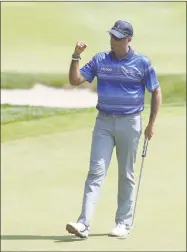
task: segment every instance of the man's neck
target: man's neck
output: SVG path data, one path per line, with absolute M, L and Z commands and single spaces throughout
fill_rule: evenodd
M 116 53 L 115 51 L 115 57 L 119 60 L 120 60 L 126 57 L 130 49 L 128 45 L 127 49 L 126 47 L 123 52 Z

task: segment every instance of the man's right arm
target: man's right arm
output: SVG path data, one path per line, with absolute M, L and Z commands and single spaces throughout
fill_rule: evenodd
M 87 80 L 80 74 L 79 64 L 79 60 L 72 60 L 70 65 L 69 76 L 69 81 L 71 85 L 76 86 L 77 86 L 81 84 Z
M 73 54 L 73 58 L 71 62 L 69 72 L 69 81 L 71 85 L 76 86 L 80 85 L 81 84 L 87 80 L 81 75 L 79 67 L 79 59 L 78 59 L 83 51 L 84 51 L 87 46 L 85 43 L 80 41 L 76 45 L 75 50 Z M 75 59 L 77 58 L 77 60 Z

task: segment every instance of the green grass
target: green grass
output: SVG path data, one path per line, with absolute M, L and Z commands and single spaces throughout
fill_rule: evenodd
M 79 127 L 89 126 L 93 125 L 93 115 L 96 115 L 96 110 L 91 108 L 92 109 L 57 109 L 41 107 L 34 107 L 26 106 L 28 107 L 3 105 L 1 113 L 1 122 L 2 126 L 1 131 L 1 143 L 6 141 L 19 139 L 27 137 L 35 137 L 41 134 L 50 134 L 54 132 L 62 131 L 73 130 Z M 25 129 L 23 132 L 23 127 Z
M 185 24 L 186 12 L 185 3 L 157 2 L 151 2 L 147 3 L 139 2 L 103 3 L 89 2 L 81 3 L 53 2 L 49 3 L 45 2 L 36 3 L 26 2 L 2 2 L 2 23 L 1 64 L 1 88 L 12 89 L 16 88 L 23 89 L 32 88 L 36 83 L 40 83 L 58 88 L 71 88 L 68 79 L 68 73 L 71 57 L 75 44 L 79 40 L 85 40 L 88 44 L 88 48 L 83 55 L 80 65 L 84 65 L 96 52 L 109 50 L 109 40 L 108 35 L 105 31 L 109 29 L 117 19 L 126 19 L 133 23 L 135 31 L 135 35 L 132 43 L 132 47 L 139 52 L 148 56 L 152 61 L 157 71 L 163 94 L 163 103 L 181 104 L 185 104 L 186 100 L 186 22 Z M 96 92 L 96 80 L 93 85 L 86 83 L 80 86 L 80 88 L 88 88 Z M 150 101 L 150 96 L 146 93 L 146 103 Z
M 5 124 L 2 125 L 1 135 L 2 139 L 1 150 L 1 168 L 2 176 L 1 181 L 2 197 L 1 218 L 2 222 L 1 227 L 2 251 L 26 251 L 30 250 L 49 251 L 159 251 L 185 251 L 186 235 L 186 180 L 186 147 L 185 143 L 186 135 L 186 128 L 185 107 L 163 106 L 160 110 L 156 123 L 155 134 L 149 144 L 147 156 L 145 160 L 142 180 L 136 214 L 135 227 L 127 240 L 111 239 L 106 235 L 114 225 L 114 219 L 116 208 L 117 182 L 117 164 L 114 152 L 112 160 L 92 222 L 91 235 L 87 241 L 78 240 L 66 233 L 64 228 L 66 223 L 71 220 L 75 221 L 80 213 L 84 182 L 87 174 L 89 159 L 92 130 L 95 120 L 96 110 L 81 110 L 77 113 L 71 112 L 57 114 L 61 111 L 53 111 L 47 108 L 39 108 L 38 113 L 36 108 L 24 108 L 3 106 Z M 142 135 L 137 158 L 136 169 L 136 181 L 140 170 L 143 139 Z M 143 129 L 147 123 L 149 114 L 149 107 L 143 113 Z M 20 110 L 20 114 L 16 120 L 14 113 L 11 120 L 10 112 Z M 40 114 L 40 118 L 35 118 L 36 114 Z M 9 121 L 14 123 L 7 123 Z
M 63 116 L 70 115 L 75 116 L 81 114 L 79 113 L 83 113 L 87 112 L 87 113 L 95 111 L 95 109 L 94 108 L 76 109 L 53 108 L 48 107 L 28 106 L 13 106 L 6 104 L 2 105 L 1 106 L 1 123 L 2 125 L 7 124 L 9 124 L 21 121 L 31 121 L 35 119 L 39 119 L 51 117 L 56 116 Z
M 1 106 L 1 123 L 2 127 L 1 136 L 1 142 L 7 141 L 20 138 L 37 136 L 41 134 L 51 134 L 54 130 L 54 126 L 56 131 L 67 130 L 73 130 L 77 128 L 85 125 L 89 126 L 94 125 L 93 116 L 96 116 L 97 110 L 94 108 L 72 109 L 57 108 L 53 108 L 33 106 L 13 106 L 6 104 Z M 168 111 L 172 112 L 173 106 L 166 104 L 161 106 Z M 144 106 L 146 111 L 151 108 L 148 104 Z M 46 119 L 47 124 L 44 127 L 43 120 Z M 22 129 L 24 127 L 27 129 L 25 134 Z M 183 106 L 179 104 L 178 106 L 183 108 Z M 181 112 L 183 110 L 177 109 Z M 177 108 L 176 104 L 174 108 Z M 59 122 L 59 118 L 61 119 Z
M 41 74 L 37 73 L 33 73 L 9 72 L 2 72 L 1 77 L 1 88 L 8 89 L 27 89 L 31 88 L 37 83 L 42 83 L 47 86 L 52 86 L 57 88 L 60 87 L 66 87 L 71 86 L 67 84 L 69 83 L 68 74 L 65 75 L 61 74 L 51 74 L 45 73 Z
M 2 71 L 15 72 L 15 71 L 28 73 L 59 73 L 66 74 L 68 71 L 72 53 L 76 42 L 80 40 L 87 42 L 88 46 L 87 50 L 83 55 L 81 64 L 85 64 L 96 52 L 109 50 L 109 37 L 106 32 L 114 23 L 117 19 L 125 19 L 130 21 L 134 25 L 135 34 L 132 43 L 132 47 L 139 52 L 145 54 L 151 59 L 159 74 L 184 74 L 186 70 L 186 12 L 185 3 L 169 2 L 115 2 L 106 3 L 90 2 L 81 3 L 79 2 L 49 2 L 51 3 L 43 2 L 38 3 L 30 2 L 3 2 L 1 10 L 2 16 L 1 67 Z

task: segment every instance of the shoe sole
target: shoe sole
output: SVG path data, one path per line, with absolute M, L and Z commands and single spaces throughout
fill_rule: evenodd
M 120 235 L 108 234 L 109 237 L 124 238 L 128 238 L 126 237 L 128 236 L 130 232 L 128 232 L 127 235 Z
M 66 230 L 71 234 L 73 234 L 80 238 L 84 238 L 84 239 L 88 237 L 84 235 L 80 232 L 74 227 L 70 224 L 67 224 L 66 226 Z

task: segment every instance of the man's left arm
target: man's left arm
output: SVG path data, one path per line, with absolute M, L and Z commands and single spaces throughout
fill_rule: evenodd
M 160 106 L 162 101 L 162 97 L 161 88 L 159 87 L 152 92 L 151 101 L 151 107 L 150 112 L 149 121 L 144 133 L 146 138 L 149 140 L 150 140 L 154 133 L 154 126 L 155 122 L 158 112 Z
M 162 102 L 162 95 L 160 85 L 154 68 L 149 60 L 148 60 L 145 65 L 145 71 L 144 82 L 147 89 L 152 94 L 151 97 L 151 106 L 149 120 L 146 128 L 144 132 L 145 136 L 148 140 L 150 140 L 154 133 L 154 127 L 155 123 L 159 108 Z

